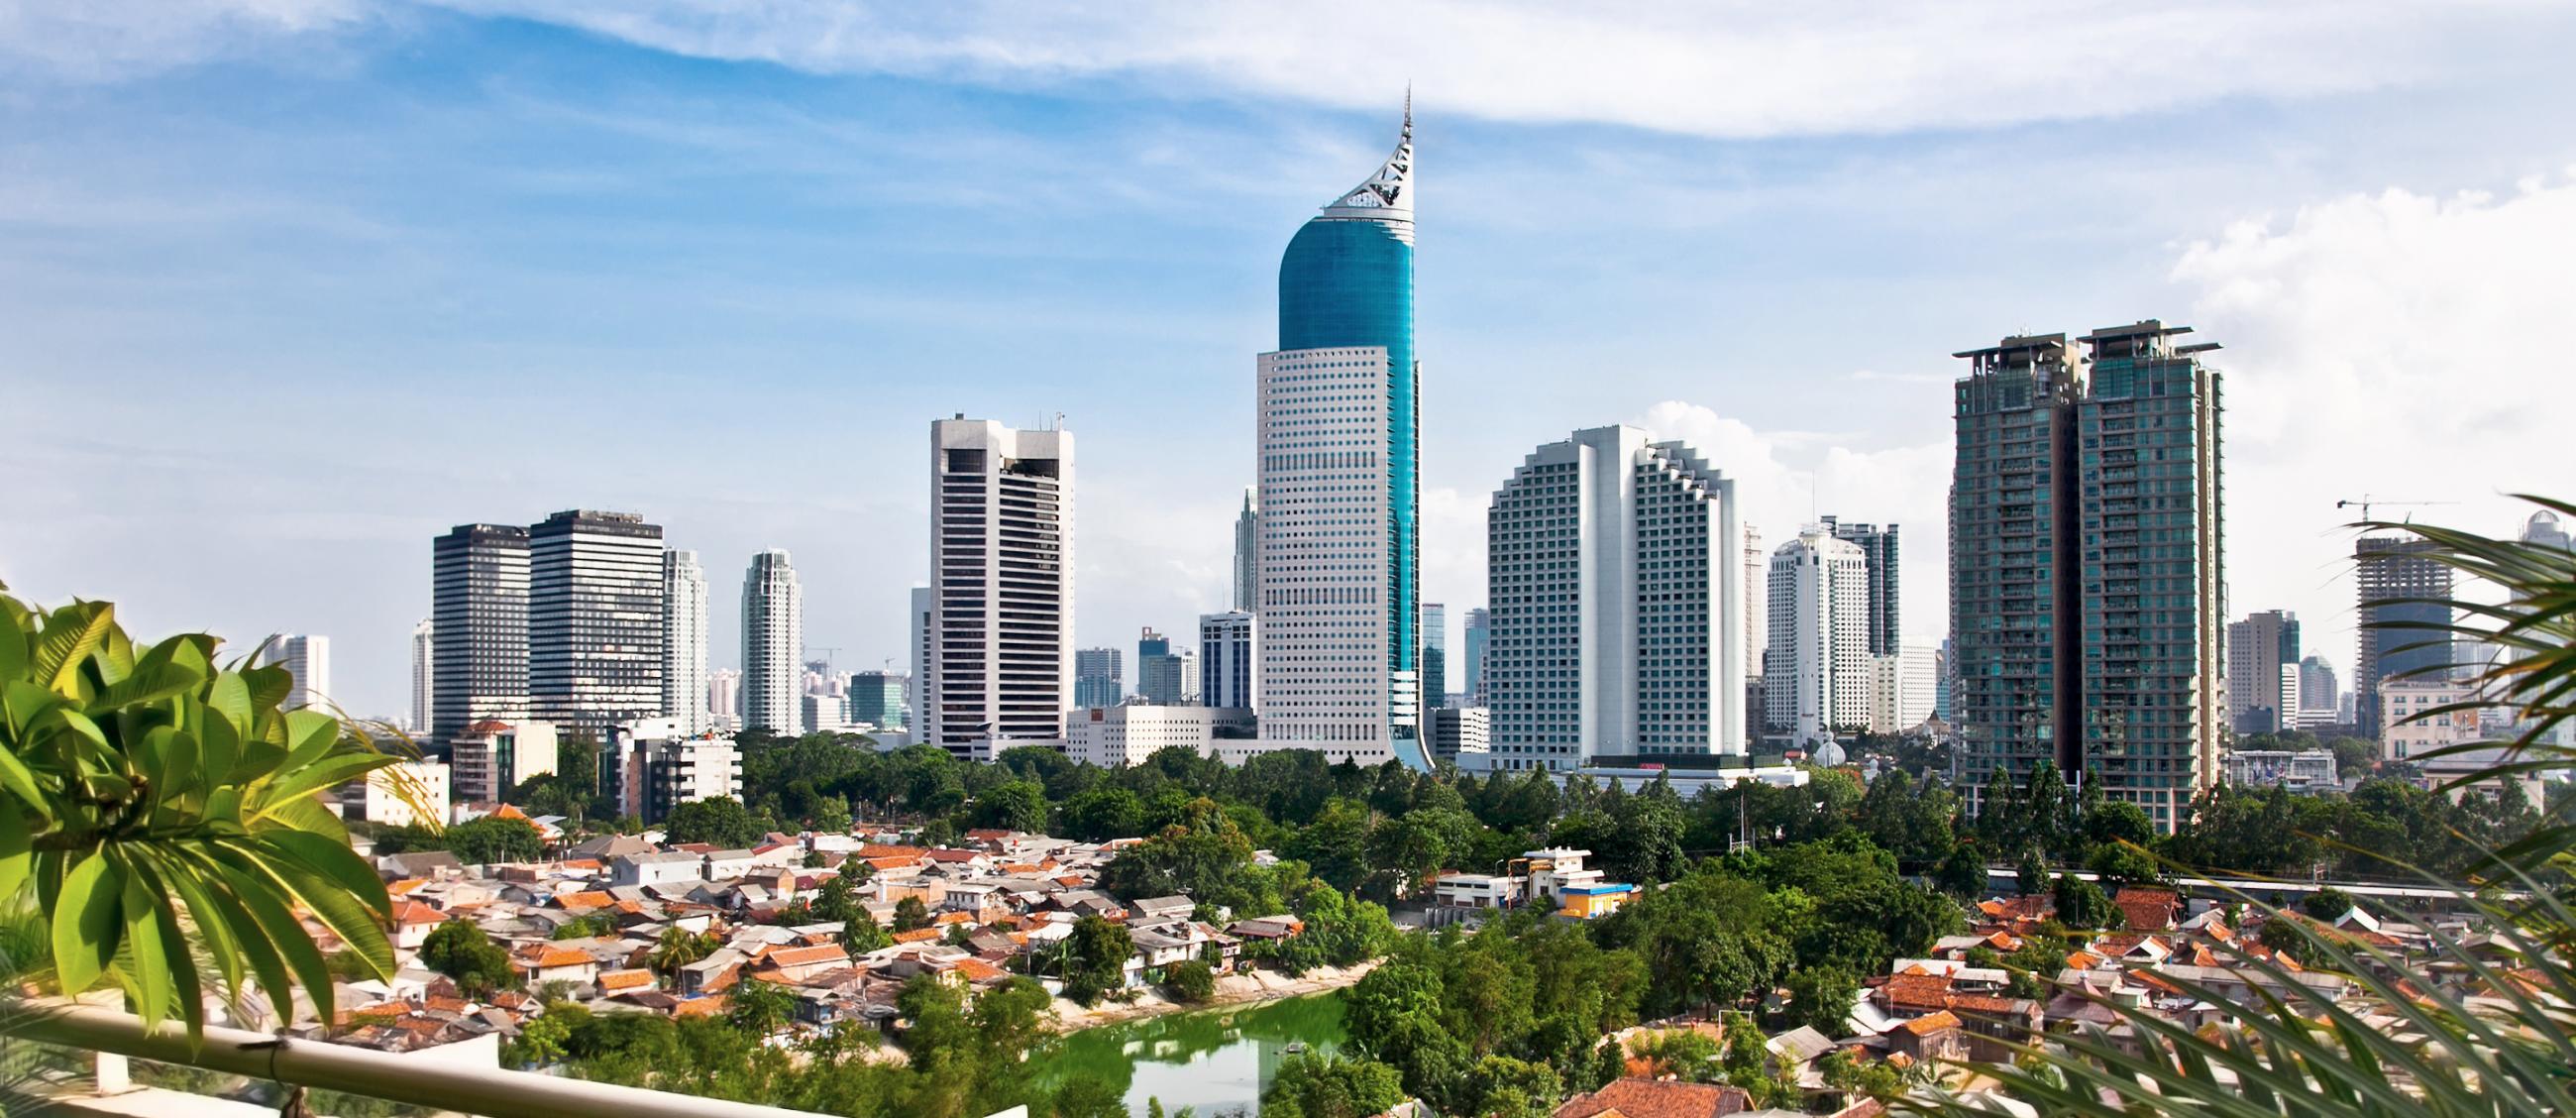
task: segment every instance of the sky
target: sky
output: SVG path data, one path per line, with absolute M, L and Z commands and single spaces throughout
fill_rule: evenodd
M 1078 441 L 1078 643 L 1128 646 L 1143 625 L 1178 633 L 1229 601 L 1231 518 L 1254 469 L 1254 354 L 1275 347 L 1276 262 L 1300 222 L 1376 168 L 1410 85 L 1416 110 L 1425 600 L 1447 603 L 1452 631 L 1483 596 L 1483 509 L 1523 455 L 1576 429 L 1623 422 L 1693 443 L 1729 475 L 1771 545 L 1817 514 L 1904 527 L 1903 629 L 1924 644 L 1945 632 L 1950 355 L 2003 337 L 2164 319 L 2223 347 L 2229 610 L 2295 609 L 2312 651 L 2351 664 L 2350 498 L 2450 503 L 2373 510 L 2511 534 L 2518 492 L 2576 493 L 2575 387 L 2559 342 L 2576 282 L 2576 6 L 2520 2 L 1692 4 L 1063 5 L 651 0 L 176 0 L 151 4 L 0 1 L 0 582 L 34 602 L 108 598 L 138 634 L 204 629 L 245 648 L 275 631 L 330 635 L 337 701 L 361 716 L 406 711 L 408 634 L 429 609 L 430 539 L 458 522 L 529 522 L 570 507 L 640 511 L 710 572 L 712 666 L 738 664 L 740 573 L 760 548 L 791 549 L 806 590 L 808 643 L 851 671 L 904 663 L 906 589 L 926 576 L 927 424 L 953 412 L 1033 426 L 1060 414 Z

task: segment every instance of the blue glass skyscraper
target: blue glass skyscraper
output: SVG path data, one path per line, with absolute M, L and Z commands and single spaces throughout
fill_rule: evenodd
M 1393 756 L 1417 768 L 1428 765 L 1420 734 L 1421 710 L 1435 700 L 1422 695 L 1419 674 L 1417 383 L 1413 309 L 1413 163 L 1409 101 L 1398 147 L 1367 180 L 1323 208 L 1296 233 L 1282 258 L 1279 279 L 1279 350 L 1260 360 L 1260 584 L 1262 737 L 1364 761 Z

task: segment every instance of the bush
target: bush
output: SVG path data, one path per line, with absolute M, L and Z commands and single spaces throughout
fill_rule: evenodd
M 1215 977 L 1208 963 L 1197 959 L 1172 964 L 1165 968 L 1164 980 L 1183 1001 L 1195 1004 L 1207 1002 L 1213 998 Z

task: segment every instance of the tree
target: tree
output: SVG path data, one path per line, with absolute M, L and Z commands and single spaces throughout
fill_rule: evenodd
M 706 843 L 725 849 L 745 848 L 760 840 L 770 829 L 766 823 L 755 818 L 740 801 L 730 797 L 719 797 L 679 804 L 667 814 L 662 825 L 667 841 L 673 844 Z
M 2306 897 L 2301 903 L 2301 909 L 2305 914 L 2322 922 L 2331 923 L 2338 920 L 2355 907 L 2356 903 L 2352 895 L 2338 888 L 2328 886 Z
M 446 848 L 455 854 L 460 861 L 470 865 L 489 865 L 503 863 L 536 861 L 544 855 L 542 834 L 527 819 L 490 816 L 486 815 L 448 828 L 445 833 Z
M 354 951 L 372 978 L 392 976 L 393 950 L 383 930 L 393 905 L 373 870 L 349 848 L 347 831 L 314 795 L 386 770 L 401 758 L 378 750 L 364 730 L 312 709 L 280 710 L 294 682 L 283 666 L 218 668 L 216 637 L 187 633 L 138 649 L 105 602 L 77 602 L 45 612 L 0 592 L 0 835 L 0 902 L 50 923 L 51 991 L 72 996 L 107 983 L 123 989 L 148 1027 L 178 1016 L 192 1038 L 200 1035 L 205 991 L 199 961 L 210 962 L 228 991 L 259 985 L 283 1018 L 295 1017 L 293 991 L 300 985 L 326 1019 L 334 1001 L 323 952 L 289 914 L 302 908 Z M 424 807 L 420 786 L 396 770 L 379 778 Z
M 734 985 L 727 995 L 727 1020 L 736 1028 L 754 1037 L 767 1037 L 784 1028 L 793 1019 L 797 1003 L 797 994 L 790 987 L 756 978 L 746 978 Z
M 1490 1118 L 1540 1118 L 1550 1113 L 1563 1094 L 1562 1080 L 1555 1069 L 1546 1063 L 1489 1055 L 1480 1060 L 1465 1079 L 1470 1100 L 1463 1112 Z
M 434 928 L 418 953 L 419 963 L 452 979 L 467 997 L 484 997 L 498 990 L 519 988 L 523 983 L 509 954 L 476 925 L 461 918 L 451 918 Z
M 1387 1112 L 1405 1099 L 1405 1090 L 1396 1070 L 1382 1063 L 1307 1054 L 1292 1055 L 1284 1061 L 1260 1105 L 1263 1118 L 1366 1118 Z
M 1719 1043 L 1701 1031 L 1689 1028 L 1676 1028 L 1650 1033 L 1632 1044 L 1635 1055 L 1649 1066 L 1650 1074 L 1657 1077 L 1669 1076 L 1687 1082 L 1709 1082 L 1722 1077 Z
M 1124 925 L 1087 915 L 1076 921 L 1068 942 L 1063 975 L 1066 996 L 1088 1006 L 1104 993 L 1124 988 L 1126 963 L 1136 954 L 1132 937 Z
M 530 1068 L 559 1062 L 565 1058 L 572 1029 L 572 1015 L 550 1009 L 543 1013 L 532 1015 L 523 1021 L 519 1033 L 505 1048 L 503 1059 L 506 1064 L 520 1068 Z
M 893 931 L 897 934 L 921 929 L 931 926 L 932 919 L 923 902 L 917 896 L 905 896 L 897 901 L 894 911 Z
M 1214 997 L 1214 975 L 1209 963 L 1198 960 L 1186 960 L 1165 966 L 1164 981 L 1173 988 L 1182 1001 L 1190 1003 L 1205 1003 Z
M 714 935 L 692 932 L 685 928 L 674 925 L 664 929 L 649 959 L 649 968 L 667 977 L 675 976 L 679 970 L 703 960 L 719 946 Z
M 1837 966 L 1806 967 L 1791 972 L 1785 982 L 1790 999 L 1789 1011 L 1794 1024 L 1807 1026 L 1830 1038 L 1843 1036 L 1859 994 L 1859 982 L 1854 974 Z
M 1051 1110 L 1055 1118 L 1127 1118 L 1129 1112 L 1117 1091 L 1101 1078 L 1085 1075 L 1077 1075 L 1066 1082 L 1056 1093 Z
M 1014 781 L 987 789 L 976 799 L 975 817 L 980 826 L 1030 833 L 1043 833 L 1047 828 L 1048 806 L 1043 787 L 1036 782 Z
M 2056 909 L 2056 918 L 2067 927 L 2083 929 L 2109 929 L 2122 919 L 2106 893 L 2097 885 L 2069 874 L 2059 874 L 2053 887 L 2053 899 Z

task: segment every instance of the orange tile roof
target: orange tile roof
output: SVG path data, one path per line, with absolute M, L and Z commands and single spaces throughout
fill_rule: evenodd
M 938 929 L 924 928 L 914 930 L 894 933 L 891 938 L 895 943 L 915 943 L 939 939 L 942 934 Z
M 990 981 L 1007 977 L 1007 972 L 998 967 L 974 958 L 967 958 L 959 962 L 957 968 L 969 981 L 976 982 Z
M 1918 1037 L 1946 1028 L 1961 1028 L 1961 1021 L 1956 1015 L 1945 1009 L 1939 1012 L 1899 1023 L 1899 1027 Z
M 806 965 L 814 963 L 848 959 L 847 951 L 837 944 L 820 946 L 779 949 L 771 951 L 765 958 L 765 962 L 782 967 Z
M 398 895 L 406 894 L 423 886 L 428 883 L 428 879 L 422 878 L 407 878 L 397 880 L 388 884 L 387 889 L 389 894 Z
M 2009 999 L 1984 995 L 1958 994 L 1950 997 L 1949 1009 L 1992 1015 L 2005 1015 L 2014 1013 L 2018 1007 L 2015 1002 Z
M 580 858 L 576 859 L 566 859 L 560 863 L 565 869 L 600 869 L 604 866 L 599 860 L 591 858 Z
M 538 948 L 529 955 L 531 965 L 543 969 L 591 964 L 595 961 L 586 952 L 558 947 L 548 944 Z
M 673 1007 L 671 1014 L 674 1018 L 721 1015 L 729 1006 L 729 998 L 722 996 L 713 996 L 686 1000 Z
M 559 906 L 565 909 L 591 909 L 609 907 L 616 903 L 615 899 L 609 894 L 603 891 L 590 890 L 559 895 L 556 899 Z
M 970 913 L 950 911 L 937 914 L 934 918 L 934 923 L 938 925 L 947 925 L 967 923 L 973 921 Z
M 414 901 L 404 900 L 397 905 L 394 912 L 394 921 L 398 924 L 432 924 L 443 923 L 446 919 L 446 915 L 436 908 Z
M 626 969 L 603 972 L 597 977 L 597 983 L 602 990 L 617 991 L 650 988 L 655 981 L 652 971 L 641 969 Z
M 1743 1088 L 1632 1077 L 1614 1081 L 1593 1092 L 1574 1096 L 1553 1111 L 1553 1118 L 1607 1118 L 1614 1115 L 1624 1118 L 1708 1118 L 1737 1113 L 1749 1108 L 1749 1098 Z
M 928 848 L 870 843 L 862 845 L 856 853 L 858 857 L 866 859 L 887 858 L 916 858 L 926 853 Z
M 1899 1007 L 1938 1008 L 1946 1006 L 1951 984 L 1950 979 L 1934 976 L 1909 974 L 1896 976 L 1888 981 L 1882 989 L 1890 1005 Z

